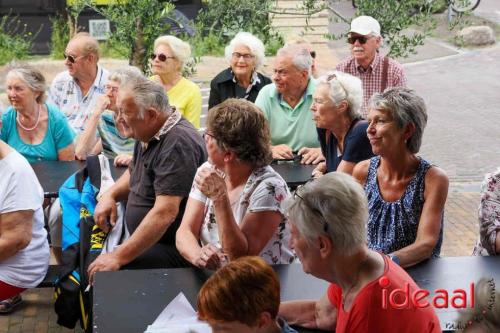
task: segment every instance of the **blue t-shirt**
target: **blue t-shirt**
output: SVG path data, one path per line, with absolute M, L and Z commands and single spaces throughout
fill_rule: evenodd
M 342 154 L 339 154 L 338 149 L 338 143 L 336 138 L 330 131 L 328 141 L 326 137 L 327 130 L 325 129 L 317 128 L 318 137 L 321 146 L 322 152 L 326 160 L 327 168 L 327 172 L 336 171 L 341 161 L 343 160 L 356 163 L 373 157 L 372 149 L 366 133 L 368 125 L 367 121 L 361 120 L 354 120 L 351 124 L 351 126 L 344 139 L 344 150 Z
M 75 135 L 69 125 L 65 115 L 60 112 L 55 106 L 45 103 L 48 111 L 48 119 L 47 130 L 44 138 L 40 144 L 28 144 L 23 141 L 19 135 L 16 123 L 17 112 L 14 108 L 10 107 L 5 112 L 2 117 L 3 126 L 0 132 L 0 139 L 8 144 L 22 155 L 31 163 L 43 160 L 58 160 L 58 151 L 65 148 L 73 142 Z

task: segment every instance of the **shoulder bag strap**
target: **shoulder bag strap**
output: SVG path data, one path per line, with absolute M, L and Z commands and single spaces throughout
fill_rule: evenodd
M 388 76 L 388 72 L 389 60 L 387 56 L 383 58 L 383 62 L 382 77 L 382 90 L 381 92 L 385 91 L 386 87 L 387 89 Z

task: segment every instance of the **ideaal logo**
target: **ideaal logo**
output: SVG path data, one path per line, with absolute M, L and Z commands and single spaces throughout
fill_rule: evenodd
M 389 277 L 382 276 L 379 280 L 379 284 L 382 288 L 382 308 L 386 310 L 389 306 L 395 309 L 424 308 L 431 306 L 438 308 L 447 308 L 451 307 L 457 309 L 464 309 L 469 308 L 473 309 L 475 306 L 475 283 L 470 283 L 468 290 L 460 289 L 454 289 L 451 293 L 444 289 L 436 289 L 430 301 L 428 297 L 431 293 L 427 290 L 418 288 L 414 290 L 410 291 L 409 283 L 405 283 L 404 288 L 396 288 L 390 291 L 388 289 L 391 284 Z M 490 310 L 493 306 L 495 301 L 494 282 L 492 278 L 489 282 L 493 285 L 493 291 L 488 304 Z M 482 311 L 487 311 L 487 308 Z

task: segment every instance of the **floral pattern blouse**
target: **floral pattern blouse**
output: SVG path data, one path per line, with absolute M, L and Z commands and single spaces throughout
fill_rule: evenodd
M 479 226 L 479 239 L 473 250 L 473 255 L 482 255 L 484 256 L 496 254 L 496 243 L 497 232 L 500 232 L 500 167 L 494 172 L 486 175 L 482 185 L 480 204 L 478 212 Z
M 248 179 L 244 188 L 238 200 L 231 205 L 232 210 L 236 223 L 239 225 L 247 213 L 254 212 L 274 211 L 279 212 L 282 217 L 281 221 L 270 240 L 261 251 L 260 256 L 270 264 L 285 264 L 293 262 L 295 257 L 292 251 L 289 247 L 290 233 L 290 229 L 282 207 L 282 203 L 290 194 L 286 183 L 280 175 L 269 166 L 265 166 L 254 170 Z M 203 246 L 210 243 L 214 244 L 216 247 L 221 248 L 219 237 L 218 229 L 213 202 L 202 193 L 193 182 L 190 198 L 205 203 L 204 218 L 200 232 L 200 241 Z M 202 169 L 210 165 L 207 161 L 198 170 L 198 172 Z M 260 223 L 267 223 L 263 219 Z

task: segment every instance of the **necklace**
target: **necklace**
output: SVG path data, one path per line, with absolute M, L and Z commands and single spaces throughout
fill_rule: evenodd
M 353 289 L 358 283 L 359 277 L 360 272 L 363 265 L 364 264 L 368 261 L 369 257 L 368 253 L 364 260 L 359 263 L 358 268 L 356 272 L 356 276 L 353 283 L 351 285 L 345 294 L 342 295 L 342 306 L 344 309 L 345 305 L 345 302 L 347 298 L 347 297 Z
M 19 117 L 19 113 L 17 112 L 16 120 L 19 126 L 26 131 L 31 131 L 37 128 L 37 127 L 39 123 L 41 110 L 41 106 L 42 105 L 38 104 L 38 108 L 37 119 L 33 127 L 29 128 L 24 127 Z

